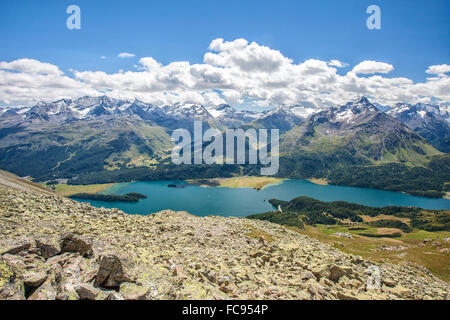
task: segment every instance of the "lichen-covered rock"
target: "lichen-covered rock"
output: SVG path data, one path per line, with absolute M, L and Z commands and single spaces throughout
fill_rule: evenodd
M 77 252 L 81 255 L 84 256 L 88 256 L 92 254 L 92 241 L 76 235 L 72 233 L 67 233 L 62 237 L 60 241 L 61 251 L 64 252 Z
M 63 273 L 62 269 L 59 265 L 55 265 L 49 272 L 50 273 L 46 280 L 32 293 L 28 300 L 55 300 L 61 290 L 60 284 L 61 286 L 63 279 Z
M 400 261 L 393 263 L 376 263 L 343 252 L 331 246 L 279 225 L 267 222 L 242 218 L 198 217 L 182 212 L 165 211 L 147 216 L 127 215 L 115 209 L 96 208 L 51 194 L 34 194 L 0 187 L 0 249 L 13 248 L 0 258 L 0 299 L 47 299 L 74 300 L 81 299 L 329 299 L 449 299 L 449 285 L 423 267 Z M 367 285 L 370 276 L 369 267 L 379 268 L 380 287 L 374 289 Z M 24 235 L 37 240 L 36 246 L 7 246 L 24 240 Z M 77 235 L 66 235 L 69 230 L 76 230 Z M 264 241 L 260 241 L 260 234 L 264 234 Z
M 27 239 L 28 240 L 21 240 L 13 241 L 9 243 L 1 245 L 0 254 L 0 255 L 7 254 L 15 255 L 21 252 L 28 251 L 33 243 L 31 241 Z
M 40 272 L 33 272 L 25 274 L 24 279 L 24 283 L 26 287 L 32 287 L 32 288 L 40 286 L 47 278 L 48 277 L 46 272 L 42 271 Z
M 25 300 L 25 295 L 23 282 L 19 274 L 17 276 L 17 272 L 14 267 L 9 264 L 5 260 L 0 258 L 0 300 Z
M 329 276 L 328 278 L 333 281 L 337 281 L 343 276 L 351 273 L 352 269 L 348 267 L 335 265 L 332 265 L 329 270 Z
M 100 257 L 100 266 L 96 278 L 96 285 L 100 286 L 109 287 L 118 287 L 123 282 L 130 281 L 130 278 L 125 275 L 122 264 L 121 260 L 117 256 L 113 254 L 107 254 Z
M 101 291 L 90 284 L 86 283 L 82 283 L 84 284 L 80 284 L 76 287 L 76 291 L 79 296 L 80 300 L 96 300 L 96 298 L 100 295 Z
M 35 240 L 36 246 L 36 247 L 40 249 L 40 253 L 42 257 L 48 259 L 57 255 L 61 252 L 61 249 L 58 243 L 54 240 L 47 238 L 39 238 Z
M 119 292 L 122 297 L 126 300 L 150 300 L 151 298 L 151 287 L 147 285 L 139 285 L 132 283 L 125 282 L 120 285 L 120 289 Z

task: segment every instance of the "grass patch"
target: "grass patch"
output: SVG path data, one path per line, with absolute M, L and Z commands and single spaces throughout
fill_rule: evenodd
M 75 185 L 57 184 L 59 185 L 55 185 L 55 192 L 61 195 L 66 197 L 81 193 L 88 193 L 92 194 L 98 193 L 109 187 L 110 187 L 115 184 L 104 184 L 82 185 Z
M 208 183 L 203 183 L 197 180 L 188 180 L 189 183 L 193 184 L 197 184 L 203 186 L 228 187 L 229 188 L 252 188 L 258 190 L 260 190 L 270 184 L 276 184 L 286 179 L 270 177 L 243 176 L 239 177 L 225 178 L 221 178 L 209 179 Z
M 323 179 L 317 178 L 309 178 L 311 179 L 306 179 L 309 181 L 315 184 L 322 185 L 327 185 L 329 184 L 327 180 L 322 178 Z
M 363 256 L 361 257 L 379 262 L 384 262 L 388 261 L 392 263 L 403 261 L 407 261 L 419 264 L 430 270 L 431 272 L 445 281 L 450 282 L 449 260 L 448 253 L 443 253 L 438 250 L 450 246 L 449 244 L 439 240 L 443 245 L 436 247 L 430 244 L 423 246 L 423 238 L 440 239 L 450 236 L 450 232 L 446 231 L 440 232 L 430 232 L 419 230 L 415 230 L 411 233 L 405 234 L 398 238 L 393 239 L 389 238 L 371 238 L 359 236 L 353 239 L 333 236 L 332 233 L 337 232 L 348 232 L 354 234 L 351 229 L 341 226 L 324 226 L 326 225 L 311 226 L 307 225 L 304 229 L 293 227 L 287 227 L 290 229 L 318 240 L 329 244 L 346 253 Z M 404 246 L 410 248 L 400 251 L 377 251 L 377 249 L 383 246 Z

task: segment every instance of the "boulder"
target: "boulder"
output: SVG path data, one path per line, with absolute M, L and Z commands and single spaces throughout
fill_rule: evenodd
M 118 287 L 123 282 L 129 282 L 130 280 L 125 274 L 123 270 L 122 262 L 116 255 L 112 254 L 107 254 L 100 257 L 100 265 L 95 282 L 97 286 L 110 287 Z
M 8 262 L 3 259 L 0 259 L 0 300 L 24 300 L 25 296 L 24 287 L 22 279 L 18 276 L 16 271 L 14 267 L 9 264 Z
M 28 251 L 30 248 L 32 244 L 32 242 L 28 240 L 21 240 L 23 241 L 19 241 L 8 244 L 4 250 L 0 251 L 0 255 L 7 254 L 15 255 L 21 252 Z
M 63 279 L 63 273 L 62 268 L 58 265 L 54 265 L 50 271 L 50 273 L 46 280 L 32 293 L 28 300 L 55 300 L 61 290 L 60 286 L 61 286 Z
M 67 233 L 61 238 L 60 243 L 61 248 L 62 252 L 76 252 L 85 257 L 90 256 L 92 253 L 92 241 L 88 239 L 83 238 L 72 233 Z
M 96 300 L 97 296 L 102 292 L 97 288 L 96 288 L 90 284 L 86 283 L 81 284 L 77 285 L 76 290 L 77 294 L 78 294 L 80 299 L 83 300 Z
M 309 271 L 305 271 L 305 273 L 304 271 L 300 277 L 301 280 L 305 281 L 310 279 L 317 280 L 316 276 L 311 272 Z
M 347 275 L 351 273 L 351 268 L 343 266 L 333 265 L 332 265 L 329 270 L 329 274 L 328 278 L 333 281 L 338 281 L 343 275 Z
M 60 246 L 56 242 L 49 239 L 45 239 L 41 238 L 42 239 L 36 239 L 35 244 L 36 242 L 36 247 L 40 248 L 40 253 L 43 258 L 48 259 L 57 255 L 61 252 Z
M 30 288 L 34 288 L 40 286 L 47 278 L 48 277 L 46 272 L 42 271 L 40 272 L 33 272 L 29 273 L 24 276 L 24 283 L 27 288 L 32 287 Z

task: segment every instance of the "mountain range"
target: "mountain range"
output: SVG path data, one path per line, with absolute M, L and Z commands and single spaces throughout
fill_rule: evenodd
M 263 128 L 280 130 L 280 169 L 279 176 L 299 178 L 328 176 L 331 171 L 352 166 L 377 166 L 395 163 L 413 167 L 426 167 L 432 158 L 449 151 L 450 117 L 448 110 L 438 106 L 422 104 L 398 104 L 392 107 L 373 104 L 365 97 L 360 97 L 340 106 L 315 109 L 307 105 L 282 106 L 269 111 L 260 112 L 236 109 L 231 106 L 223 104 L 214 107 L 188 103 L 163 106 L 156 106 L 136 99 L 132 101 L 114 99 L 106 96 L 65 99 L 49 103 L 39 103 L 31 107 L 0 109 L 0 168 L 25 176 L 31 176 L 39 180 L 58 178 L 71 179 L 97 172 L 108 175 L 115 171 L 137 168 L 164 171 L 159 177 L 165 177 L 170 164 L 170 153 L 172 148 L 171 133 L 174 129 L 183 128 L 193 131 L 193 120 L 200 120 L 206 128 L 210 127 L 222 130 L 226 128 Z M 202 169 L 198 173 L 204 175 L 213 175 L 218 173 L 208 173 Z M 251 167 L 246 173 L 252 173 Z
M 386 111 L 387 114 L 398 119 L 409 128 L 424 138 L 429 142 L 437 149 L 443 152 L 450 153 L 450 113 L 449 109 L 441 108 L 439 106 L 419 103 L 415 105 L 412 105 L 399 103 L 392 108 Z

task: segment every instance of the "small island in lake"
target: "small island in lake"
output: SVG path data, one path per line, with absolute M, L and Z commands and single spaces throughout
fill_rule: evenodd
M 171 188 L 185 188 L 188 186 L 185 184 L 168 184 L 168 187 Z
M 148 198 L 145 195 L 137 193 L 128 193 L 124 195 L 119 195 L 99 194 L 79 193 L 77 194 L 71 195 L 70 198 L 80 199 L 87 200 L 103 201 L 112 202 L 138 202 L 142 199 Z

